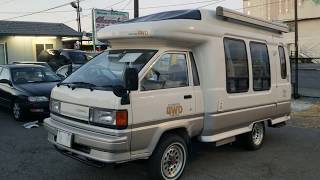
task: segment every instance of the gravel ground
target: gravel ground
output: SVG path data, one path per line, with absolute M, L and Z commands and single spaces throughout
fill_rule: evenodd
M 293 111 L 291 115 L 293 120 L 289 121 L 288 125 L 293 127 L 308 128 L 320 128 L 320 99 L 318 98 L 300 98 L 302 99 L 295 100 L 293 101 L 292 106 L 292 111 Z

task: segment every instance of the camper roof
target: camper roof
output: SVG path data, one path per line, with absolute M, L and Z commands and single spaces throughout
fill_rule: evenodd
M 218 7 L 216 11 L 210 10 L 181 10 L 158 13 L 138 18 L 119 24 L 106 27 L 98 32 L 97 36 L 100 41 L 139 38 L 149 38 L 173 41 L 181 41 L 195 43 L 207 41 L 208 36 L 223 36 L 227 34 L 240 36 L 253 37 L 271 35 L 280 35 L 288 29 L 286 25 L 271 22 L 245 15 L 241 13 L 224 8 Z

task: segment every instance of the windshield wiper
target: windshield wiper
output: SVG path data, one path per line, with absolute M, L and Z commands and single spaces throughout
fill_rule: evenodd
M 57 85 L 58 87 L 62 85 L 66 85 L 68 88 L 72 88 L 73 91 L 76 88 L 87 88 L 91 90 L 92 92 L 94 89 L 94 87 L 98 87 L 94 84 L 85 82 L 71 82 L 69 83 L 60 83 Z

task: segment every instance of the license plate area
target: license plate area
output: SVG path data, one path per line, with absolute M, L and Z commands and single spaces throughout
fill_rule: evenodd
M 64 131 L 58 130 L 56 142 L 61 145 L 71 148 L 72 140 L 72 133 Z

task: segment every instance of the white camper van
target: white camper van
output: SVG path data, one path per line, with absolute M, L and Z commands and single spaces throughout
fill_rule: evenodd
M 87 163 L 99 162 L 106 163 L 120 163 L 140 159 L 148 159 L 150 175 L 156 179 L 174 180 L 179 178 L 184 171 L 189 153 L 190 139 L 196 137 L 202 142 L 216 143 L 217 146 L 233 142 L 237 140 L 242 141 L 249 150 L 259 149 L 263 144 L 266 127 L 282 127 L 290 117 L 290 102 L 291 94 L 289 62 L 282 34 L 287 31 L 287 27 L 281 24 L 270 22 L 244 15 L 218 6 L 217 11 L 201 10 L 183 10 L 160 13 L 135 19 L 122 24 L 106 27 L 97 34 L 100 41 L 109 41 L 112 47 L 99 55 L 78 70 L 53 89 L 51 97 L 51 117 L 45 120 L 44 124 L 48 132 L 48 140 L 60 151 L 69 156 Z

